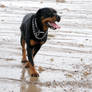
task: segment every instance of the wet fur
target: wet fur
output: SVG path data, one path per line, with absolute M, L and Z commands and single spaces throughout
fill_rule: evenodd
M 53 18 L 55 21 L 55 18 L 53 17 L 48 18 L 48 16 L 51 16 L 55 13 L 57 12 L 53 9 L 51 8 L 42 8 L 44 9 L 40 9 L 36 12 L 38 13 L 32 13 L 28 14 L 24 17 L 20 28 L 21 32 L 21 39 L 22 53 L 22 63 L 26 63 L 26 67 L 29 67 L 30 69 L 31 76 L 36 77 L 40 76 L 39 75 L 35 69 L 34 64 L 34 60 L 33 62 L 34 57 L 40 49 L 43 43 L 44 45 L 45 41 L 46 43 L 47 37 L 46 35 L 45 39 L 41 40 L 36 39 L 33 33 L 32 24 L 32 20 L 34 17 L 34 15 L 37 19 L 37 24 L 39 24 L 38 26 L 40 30 L 46 31 L 48 30 L 48 26 L 46 25 L 45 24 L 46 21 L 53 21 Z M 27 44 L 27 54 L 26 51 L 25 44 Z M 28 56 L 28 61 L 26 56 L 26 55 Z

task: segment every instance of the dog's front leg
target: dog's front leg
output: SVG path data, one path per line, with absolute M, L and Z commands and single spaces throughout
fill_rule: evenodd
M 28 58 L 29 62 L 28 63 L 30 69 L 30 73 L 32 77 L 39 77 L 39 75 L 35 69 L 33 59 L 33 55 L 31 46 L 27 44 L 27 50 Z

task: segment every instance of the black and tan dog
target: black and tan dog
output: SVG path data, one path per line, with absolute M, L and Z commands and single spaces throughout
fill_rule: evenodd
M 38 52 L 42 45 L 43 44 L 46 42 L 48 33 L 48 28 L 52 28 L 54 30 L 60 27 L 55 23 L 56 21 L 59 22 L 60 20 L 60 16 L 58 15 L 57 14 L 56 10 L 55 10 L 51 8 L 43 8 L 41 9 L 40 9 L 36 12 L 38 13 L 33 13 L 27 14 L 24 18 L 20 28 L 21 30 L 21 38 L 22 54 L 22 61 L 23 63 L 27 62 L 27 66 L 31 69 L 30 70 L 31 76 L 36 77 L 40 76 L 39 75 L 35 69 L 34 64 L 34 63 L 33 59 L 37 52 Z M 28 61 L 27 61 L 26 54 L 25 43 L 27 46 L 27 51 Z

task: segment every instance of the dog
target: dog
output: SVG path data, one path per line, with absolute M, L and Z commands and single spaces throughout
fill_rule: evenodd
M 22 63 L 26 63 L 26 67 L 29 67 L 30 71 L 32 77 L 39 77 L 39 73 L 36 70 L 34 66 L 34 62 L 33 60 L 35 56 L 40 49 L 41 47 L 47 40 L 48 33 L 48 29 L 50 28 L 54 30 L 58 28 L 61 28 L 54 22 L 58 21 L 56 22 L 60 22 L 60 16 L 58 15 L 56 10 L 52 8 L 43 8 L 39 9 L 36 13 L 30 13 L 25 16 L 24 17 L 22 23 L 20 27 L 21 33 L 21 38 L 22 54 Z M 27 58 L 26 55 L 26 50 L 25 45 L 26 43 L 27 51 Z M 28 56 L 28 61 L 27 59 Z

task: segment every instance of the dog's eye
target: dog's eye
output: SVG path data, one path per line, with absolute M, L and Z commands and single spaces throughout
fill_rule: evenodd
M 50 17 L 53 17 L 53 15 L 50 15 Z

